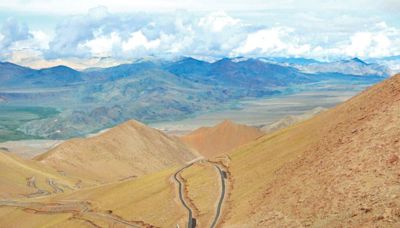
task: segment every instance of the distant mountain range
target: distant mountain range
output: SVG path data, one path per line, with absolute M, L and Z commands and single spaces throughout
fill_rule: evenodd
M 36 70 L 7 62 L 0 62 L 0 88 L 56 87 L 96 81 L 113 81 L 145 72 L 153 70 L 160 70 L 184 78 L 207 84 L 219 83 L 223 85 L 227 84 L 240 85 L 259 85 L 263 82 L 262 87 L 268 86 L 283 85 L 294 83 L 309 82 L 317 79 L 310 77 L 316 75 L 307 75 L 318 73 L 339 73 L 348 75 L 363 76 L 367 75 L 374 76 L 389 76 L 388 69 L 385 67 L 376 63 L 367 63 L 360 59 L 356 58 L 334 62 L 321 62 L 312 59 L 298 58 L 264 58 L 254 59 L 248 58 L 234 59 L 224 58 L 212 63 L 195 59 L 190 57 L 186 57 L 175 61 L 142 61 L 105 68 L 98 68 L 81 71 L 75 70 L 66 66 L 58 66 Z
M 368 59 L 368 62 L 384 65 L 390 68 L 391 72 L 389 72 L 393 75 L 400 72 L 400 55 L 396 55 L 398 56 L 392 56 L 380 58 L 376 58 Z
M 8 62 L 0 63 L 0 82 L 1 80 L 0 88 L 12 88 L 16 87 L 20 88 L 35 87 L 49 87 L 69 85 L 79 82 L 83 81 L 82 76 L 81 78 L 82 73 L 75 70 L 71 68 L 64 66 L 59 66 L 37 70 L 21 66 Z
M 375 75 L 384 77 L 390 75 L 390 71 L 387 67 L 374 63 L 367 63 L 362 60 L 358 58 L 353 58 L 353 59 L 334 62 L 328 63 L 317 63 L 305 64 L 301 66 L 298 66 L 298 69 L 304 72 L 313 73 L 338 73 L 356 75 L 360 76 Z
M 2 132 L 14 131 L 17 140 L 20 134 L 22 138 L 33 137 L 59 139 L 85 135 L 120 123 L 133 118 L 146 123 L 181 119 L 197 113 L 229 108 L 235 102 L 244 98 L 257 98 L 295 92 L 301 89 L 316 88 L 315 83 L 323 82 L 348 84 L 353 83 L 371 84 L 381 80 L 387 75 L 385 68 L 377 64 L 368 64 L 358 59 L 329 63 L 321 63 L 315 60 L 299 59 L 277 59 L 225 58 L 212 63 L 191 58 L 182 58 L 173 61 L 161 60 L 144 60 L 107 68 L 97 68 L 80 71 L 64 66 L 59 66 L 37 70 L 10 63 L 0 63 L 0 101 L 3 106 L 16 106 L 20 107 L 35 106 L 50 107 L 56 109 L 60 113 L 41 118 L 40 113 L 22 112 L 7 113 L 8 116 L 15 116 L 20 119 L 12 125 L 3 125 L 0 118 L 0 142 L 4 136 Z M 11 123 L 8 119 L 2 122 Z
M 329 62 L 323 62 L 312 59 L 300 58 L 260 58 L 260 60 L 269 63 L 274 63 L 295 68 L 304 73 L 318 74 L 319 73 L 336 73 L 352 75 L 361 76 L 366 76 L 370 75 L 386 77 L 392 74 L 391 70 L 388 66 L 378 63 L 384 59 L 377 60 L 373 60 L 369 63 L 356 57 L 351 59 Z

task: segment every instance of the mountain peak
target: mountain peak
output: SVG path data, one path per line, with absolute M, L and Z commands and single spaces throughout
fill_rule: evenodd
M 363 65 L 367 65 L 368 64 L 359 58 L 357 57 L 353 58 L 352 57 L 351 61 L 363 64 Z
M 131 119 L 121 124 L 120 126 L 127 126 L 142 127 L 146 127 L 146 125 L 138 121 Z
M 55 71 L 53 70 L 64 71 L 77 72 L 79 72 L 74 69 L 70 67 L 63 65 L 58 65 L 56 66 L 55 66 L 47 68 L 43 68 L 40 70 L 45 71 Z
M 0 62 L 0 66 L 6 67 L 15 68 L 23 69 L 32 70 L 31 68 L 15 64 L 15 63 L 10 62 L 6 61 L 7 62 Z
M 113 181 L 133 175 L 139 176 L 154 172 L 177 165 L 181 165 L 196 158 L 197 154 L 178 139 L 167 135 L 159 131 L 134 120 L 129 120 L 124 123 L 89 138 L 75 139 L 69 140 L 59 145 L 50 151 L 35 158 L 37 160 L 43 163 L 47 163 L 57 169 L 76 176 L 83 176 L 89 179 L 107 181 Z M 90 162 L 90 166 L 86 165 Z
M 223 58 L 219 60 L 214 63 L 232 63 L 233 62 L 232 59 L 228 58 Z
M 206 127 L 200 128 L 192 132 L 187 135 L 180 137 L 184 142 L 195 149 L 205 157 L 214 157 L 229 152 L 235 148 L 251 141 L 263 135 L 261 131 L 256 128 L 244 125 L 237 124 L 229 120 L 224 120 L 224 121 L 212 127 Z
M 219 123 L 216 127 L 222 127 L 233 126 L 238 125 L 232 121 L 228 119 L 225 119 L 225 120 Z
M 193 63 L 191 62 L 196 63 L 203 63 L 204 61 L 191 57 L 184 57 L 178 62 Z

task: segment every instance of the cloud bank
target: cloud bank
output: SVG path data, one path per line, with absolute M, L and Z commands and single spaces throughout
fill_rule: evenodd
M 90 9 L 85 13 L 66 17 L 54 29 L 52 34 L 47 33 L 40 29 L 31 29 L 24 23 L 11 18 L 4 20 L 1 25 L 0 36 L 1 59 L 31 65 L 47 62 L 59 63 L 63 60 L 73 60 L 77 62 L 88 61 L 87 65 L 93 64 L 93 59 L 105 61 L 109 63 L 129 61 L 133 59 L 149 56 L 166 57 L 188 56 L 214 58 L 246 56 L 250 57 L 267 56 L 292 57 L 302 57 L 324 59 L 347 58 L 351 57 L 372 58 L 400 55 L 400 29 L 378 17 L 353 16 L 344 14 L 332 19 L 319 15 L 297 12 L 290 16 L 291 22 L 285 20 L 288 14 L 270 14 L 262 18 L 271 18 L 276 21 L 268 20 L 260 21 L 238 14 L 221 11 L 202 13 L 195 13 L 183 10 L 163 13 L 142 12 L 130 13 L 111 13 L 107 7 L 101 6 Z

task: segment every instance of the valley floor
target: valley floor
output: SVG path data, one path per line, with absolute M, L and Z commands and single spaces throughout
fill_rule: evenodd
M 193 130 L 194 129 L 201 127 L 214 125 L 226 119 L 231 120 L 235 122 L 253 126 L 260 126 L 271 123 L 280 119 L 284 116 L 293 115 L 299 115 L 318 107 L 330 108 L 349 99 L 361 90 L 365 88 L 365 86 L 360 86 L 358 87 L 353 87 L 350 89 L 346 87 L 336 87 L 332 90 L 310 90 L 287 95 L 280 95 L 275 97 L 246 100 L 238 102 L 236 109 L 231 109 L 205 113 L 193 117 L 178 121 L 172 121 L 150 124 L 150 126 L 163 130 L 172 134 L 184 134 Z

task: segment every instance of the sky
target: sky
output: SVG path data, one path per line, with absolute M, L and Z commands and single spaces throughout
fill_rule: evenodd
M 20 0 L 10 1 L 0 0 L 0 61 L 8 61 L 37 68 L 61 64 L 79 68 L 113 65 L 141 58 L 170 58 L 189 56 L 201 59 L 214 59 L 227 57 L 302 57 L 323 60 L 333 60 L 357 57 L 364 59 L 379 58 L 400 55 L 400 0 L 279 0 L 221 0 L 217 1 L 205 0 L 201 1 L 189 0 L 79 0 Z

